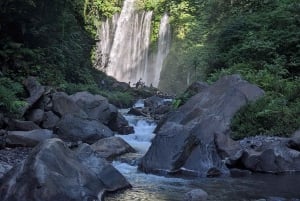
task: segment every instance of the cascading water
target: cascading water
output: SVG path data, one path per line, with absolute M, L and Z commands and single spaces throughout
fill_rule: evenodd
M 100 40 L 97 44 L 97 55 L 96 68 L 106 72 L 109 75 L 114 77 L 119 81 L 135 83 L 141 79 L 147 85 L 158 86 L 159 79 L 164 59 L 165 59 L 168 53 L 171 35 L 170 32 L 170 26 L 168 22 L 168 16 L 165 14 L 161 20 L 157 53 L 150 55 L 149 50 L 150 43 L 152 11 L 136 11 L 135 8 L 136 0 L 125 0 L 121 13 L 114 15 L 112 19 L 108 19 L 104 22 L 98 31 L 98 33 Z
M 169 52 L 171 39 L 171 31 L 169 21 L 169 16 L 166 14 L 164 14 L 163 19 L 162 17 L 160 25 L 159 34 L 158 49 L 157 54 L 155 59 L 155 63 L 153 68 L 157 68 L 158 69 L 153 72 L 155 73 L 153 79 L 154 77 L 153 84 L 154 86 L 158 86 L 159 82 L 160 75 L 163 65 L 163 63 Z
M 240 178 L 223 177 L 219 178 L 179 178 L 159 176 L 139 172 L 134 162 L 127 162 L 114 161 L 113 164 L 128 180 L 132 184 L 133 188 L 117 193 L 109 194 L 105 197 L 105 201 L 178 201 L 184 200 L 184 194 L 190 190 L 200 188 L 205 190 L 208 194 L 208 201 L 252 201 L 264 198 L 261 200 L 286 200 L 281 198 L 271 199 L 267 199 L 271 197 L 300 198 L 300 194 L 298 190 L 298 185 L 300 181 L 300 175 L 284 175 L 280 176 L 266 175 L 256 175 Z M 125 117 L 135 129 L 135 133 L 128 135 L 118 135 L 130 144 L 138 153 L 138 157 L 142 157 L 150 146 L 151 140 L 154 136 L 153 131 L 157 125 L 152 120 L 145 117 L 139 117 L 132 115 L 127 115 L 125 110 L 121 110 Z M 209 157 L 201 161 L 209 166 L 213 159 Z M 143 101 L 138 101 L 134 107 L 143 107 Z M 209 146 L 204 146 L 204 149 L 209 152 Z M 129 161 L 133 159 L 129 157 Z

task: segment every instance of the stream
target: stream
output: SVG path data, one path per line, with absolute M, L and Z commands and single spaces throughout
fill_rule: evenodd
M 106 195 L 105 201 L 183 201 L 185 193 L 198 188 L 205 190 L 208 194 L 208 201 L 249 201 L 263 199 L 270 201 L 281 201 L 285 200 L 296 201 L 300 196 L 299 183 L 300 185 L 300 175 L 282 175 L 256 174 L 246 177 L 239 178 L 225 177 L 216 178 L 174 177 L 159 176 L 145 173 L 138 171 L 135 160 L 128 156 L 128 160 L 118 160 L 113 162 L 114 167 L 118 169 L 128 180 L 134 188 Z M 120 110 L 130 124 L 135 130 L 135 134 L 125 135 L 119 135 L 137 151 L 133 158 L 138 158 L 143 156 L 147 151 L 151 144 L 151 140 L 154 136 L 153 132 L 156 126 L 153 120 L 144 117 L 140 117 L 127 114 L 128 110 Z M 135 107 L 143 107 L 142 101 L 136 103 Z

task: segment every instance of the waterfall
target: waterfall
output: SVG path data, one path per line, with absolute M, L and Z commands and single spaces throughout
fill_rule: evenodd
M 171 33 L 169 21 L 169 16 L 166 14 L 165 13 L 161 20 L 160 25 L 159 33 L 158 48 L 157 54 L 155 59 L 154 74 L 153 86 L 158 86 L 159 82 L 160 75 L 163 65 L 163 63 L 165 59 L 169 52 L 170 46 L 171 37 Z
M 136 11 L 135 6 L 136 0 L 125 0 L 122 10 L 120 14 L 115 14 L 112 19 L 108 19 L 104 21 L 98 31 L 98 35 L 100 39 L 97 45 L 96 55 L 97 54 L 96 68 L 106 72 L 109 75 L 120 81 L 135 83 L 141 79 L 147 85 L 158 86 L 159 79 L 163 61 L 168 53 L 170 40 L 170 26 L 168 22 L 168 16 L 165 14 L 161 20 L 161 24 L 159 32 L 158 49 L 154 56 L 150 56 L 149 50 L 151 33 L 151 21 L 153 13 L 152 11 Z

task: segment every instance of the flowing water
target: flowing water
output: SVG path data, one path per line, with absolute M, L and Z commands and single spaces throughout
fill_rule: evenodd
M 151 27 L 151 23 L 153 12 L 151 11 L 136 11 L 136 0 L 125 0 L 122 10 L 120 14 L 115 14 L 112 18 L 104 21 L 98 31 L 99 41 L 96 48 L 97 60 L 95 66 L 99 69 L 104 71 L 109 75 L 114 77 L 119 81 L 135 83 L 141 79 L 147 85 L 159 86 L 158 85 L 160 74 L 164 60 L 168 54 L 171 35 L 168 15 L 166 14 L 162 17 L 159 31 L 157 52 L 154 54 L 150 54 L 149 47 L 150 47 Z
M 223 177 L 219 178 L 206 178 L 184 177 L 177 178 L 173 177 L 159 176 L 148 174 L 138 171 L 137 166 L 132 163 L 126 163 L 118 161 L 114 161 L 113 164 L 128 180 L 132 184 L 133 188 L 116 193 L 108 194 L 105 199 L 107 201 L 182 201 L 186 192 L 195 189 L 200 188 L 206 191 L 209 194 L 208 201 L 247 201 L 273 197 L 283 197 L 292 200 L 292 198 L 300 198 L 300 191 L 298 186 L 300 182 L 300 175 L 277 175 L 257 174 L 246 177 L 240 178 Z M 153 131 L 156 125 L 151 119 L 129 115 L 126 115 L 126 110 L 120 111 L 124 114 L 126 118 L 135 129 L 135 133 L 130 135 L 119 135 L 137 150 L 140 157 L 145 154 L 151 144 L 151 140 L 154 136 Z M 140 100 L 134 107 L 142 107 L 143 103 Z M 280 201 L 280 199 L 275 198 L 271 201 Z

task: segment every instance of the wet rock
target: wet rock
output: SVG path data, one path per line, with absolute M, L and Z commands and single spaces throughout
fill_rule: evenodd
M 112 120 L 108 123 L 108 127 L 113 131 L 117 132 L 119 134 L 129 134 L 134 133 L 134 129 L 131 125 L 130 127 L 129 124 L 127 120 L 119 113 L 118 113 L 117 117 Z
M 87 118 L 88 116 L 70 97 L 66 94 L 62 92 L 57 92 L 59 93 L 55 93 L 52 95 L 53 109 L 54 113 L 55 113 L 61 117 L 68 114 L 72 114 L 80 117 Z
M 208 197 L 208 195 L 204 190 L 200 189 L 195 189 L 185 194 L 184 199 L 184 201 L 206 201 Z
M 130 108 L 130 111 L 129 109 L 128 114 L 139 116 L 143 116 L 147 117 L 148 115 L 147 114 L 143 112 L 141 108 Z
M 113 167 L 102 161 L 88 158 L 89 155 L 82 157 L 76 155 L 73 151 L 69 150 L 61 140 L 57 139 L 50 139 L 41 144 L 34 149 L 25 161 L 15 167 L 6 174 L 4 176 L 0 181 L 0 196 L 3 201 L 11 201 L 15 200 L 22 201 L 54 201 L 66 201 L 101 200 L 105 191 L 120 189 L 120 187 L 127 187 L 128 183 L 124 186 L 120 185 L 121 181 L 125 180 L 120 174 L 116 177 L 116 172 Z M 107 178 L 112 178 L 112 180 L 107 181 Z M 98 172 L 94 172 L 96 166 Z
M 62 119 L 57 123 L 56 127 L 56 131 L 55 131 L 59 138 L 64 139 L 62 140 L 73 142 L 80 141 L 91 144 L 95 142 L 100 139 L 113 136 L 113 132 L 107 127 L 101 123 L 99 121 L 86 119 L 71 115 L 66 115 L 62 117 Z
M 256 172 L 274 173 L 291 172 L 300 171 L 300 152 L 297 150 L 299 145 L 295 144 L 295 140 L 292 140 L 287 138 L 271 137 L 261 136 L 252 137 L 246 138 L 240 141 L 240 145 L 242 146 L 243 152 L 242 156 L 239 162 L 247 169 Z
M 34 109 L 30 111 L 28 115 L 26 115 L 26 119 L 29 121 L 31 121 L 37 124 L 38 125 L 43 121 L 44 113 L 45 112 L 41 109 Z
M 229 173 L 223 162 L 223 160 L 219 154 L 215 144 L 215 134 L 221 134 L 226 135 L 230 130 L 229 126 L 232 118 L 237 111 L 243 106 L 251 101 L 255 101 L 264 94 L 263 90 L 243 80 L 237 75 L 233 75 L 224 77 L 212 85 L 206 88 L 186 102 L 183 106 L 168 114 L 164 121 L 159 125 L 155 131 L 157 133 L 150 148 L 141 161 L 139 168 L 145 172 L 160 170 L 172 171 L 182 169 L 190 172 L 194 172 L 198 175 L 205 176 L 208 170 L 214 166 L 226 174 Z
M 9 119 L 7 123 L 8 124 L 8 128 L 6 129 L 13 131 L 29 131 L 37 129 L 41 129 L 40 128 L 38 125 L 31 121 L 24 121 L 12 119 Z
M 53 129 L 59 121 L 61 119 L 51 111 L 47 111 L 49 112 L 45 112 L 42 124 L 42 127 L 46 129 Z
M 102 157 L 108 159 L 112 160 L 113 159 L 116 157 L 126 153 L 135 152 L 135 151 L 129 144 L 125 142 L 122 138 L 113 136 L 114 137 L 105 138 L 98 141 L 91 145 L 91 148 Z
M 29 147 L 33 147 L 37 145 L 37 144 L 53 137 L 53 133 L 51 130 L 43 129 L 36 129 L 38 130 L 26 131 L 8 131 L 8 133 L 6 137 L 6 145 L 9 146 L 15 147 L 18 146 Z
M 87 144 L 81 144 L 75 151 L 77 157 L 81 162 L 83 164 L 91 170 L 97 175 L 98 179 L 102 181 L 105 185 L 107 191 L 114 191 L 120 189 L 127 188 L 131 187 L 130 183 L 122 176 L 120 172 L 116 170 L 113 166 L 104 159 L 102 158 L 101 154 L 98 153 L 100 152 L 95 152 L 92 148 L 92 147 Z

